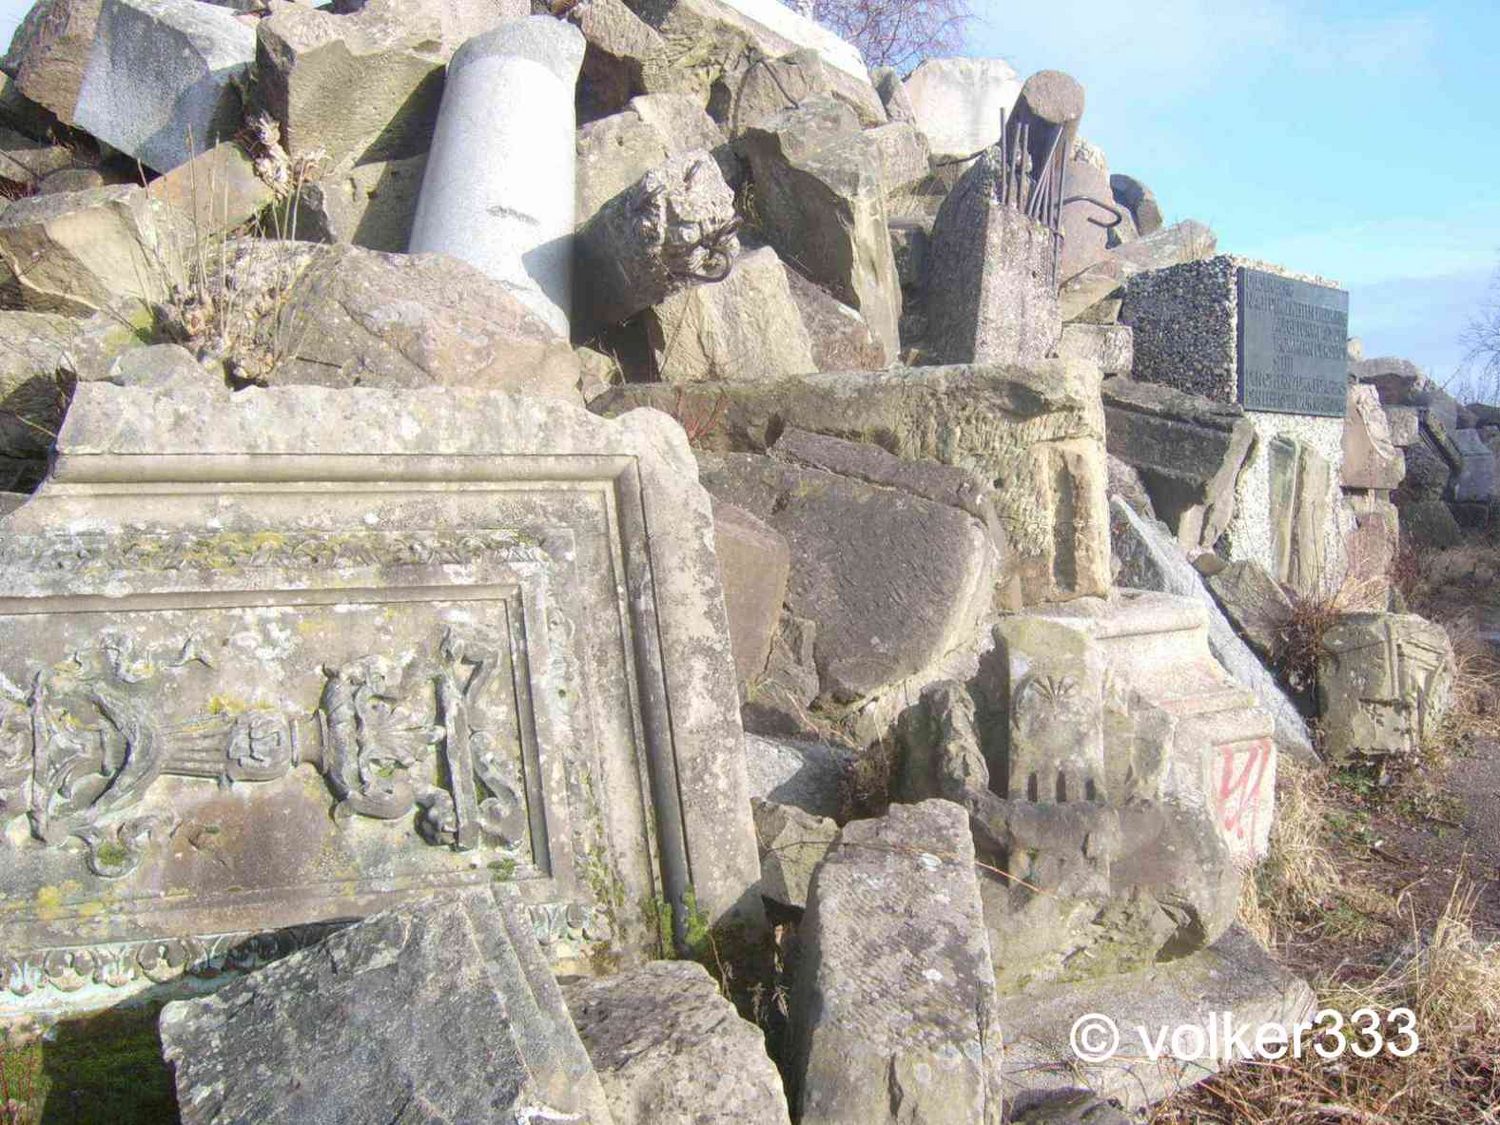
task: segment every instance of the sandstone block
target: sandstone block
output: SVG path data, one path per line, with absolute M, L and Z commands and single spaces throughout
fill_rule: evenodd
M 1016 71 L 1003 59 L 940 58 L 923 60 L 905 81 L 903 90 L 917 124 L 928 138 L 935 157 L 970 156 L 997 143 L 1000 138 L 1001 116 L 1010 114 L 1023 85 Z
M 678 93 L 659 93 L 631 99 L 625 110 L 581 126 L 576 137 L 576 215 L 579 226 L 588 222 L 607 201 L 636 184 L 640 178 L 672 156 L 693 149 L 714 149 L 725 141 L 717 125 L 689 95 Z
M 741 691 L 765 671 L 786 592 L 790 566 L 790 549 L 785 537 L 749 512 L 726 502 L 714 504 L 715 544 L 724 590 L 731 645 Z
M 1342 484 L 1345 488 L 1391 490 L 1398 487 L 1405 473 L 1405 461 L 1401 451 L 1393 440 L 1386 413 L 1382 408 L 1375 388 L 1368 385 L 1356 384 L 1349 387 L 1342 448 L 1343 455 L 1340 471 Z
M 1160 207 L 1151 189 L 1134 177 L 1116 173 L 1109 176 L 1109 185 L 1114 201 L 1129 213 L 1139 236 L 1152 235 L 1164 225 Z
M 815 816 L 795 807 L 756 799 L 752 801 L 762 861 L 760 893 L 772 902 L 796 909 L 806 909 L 810 884 L 816 869 L 839 838 L 839 827 L 832 819 Z
M 925 801 L 916 805 L 893 805 L 884 819 L 851 822 L 815 877 L 802 937 L 804 944 L 793 1007 L 793 1065 L 801 1121 L 810 1125 L 897 1122 L 925 1125 L 967 1122 L 997 1125 L 1002 1118 L 1000 1027 L 995 1020 L 994 978 L 981 913 L 968 820 L 961 806 L 943 801 Z
M 80 90 L 95 37 L 102 0 L 40 0 L 29 9 L 13 37 L 3 63 L 6 72 L 15 76 L 16 87 L 26 98 L 54 114 L 65 124 L 72 124 Z
M 168 1004 L 159 1021 L 166 1059 L 174 1070 L 182 1118 L 191 1125 L 248 1121 L 280 1123 L 497 1121 L 514 1116 L 540 1116 L 611 1125 L 607 1100 L 517 896 L 507 888 L 453 894 L 375 915 L 206 998 Z
M 1229 563 L 1225 568 L 1205 578 L 1207 585 L 1236 630 L 1263 661 L 1269 665 L 1282 646 L 1281 634 L 1292 618 L 1293 607 L 1282 588 L 1264 567 L 1254 561 L 1240 560 Z
M 1323 753 L 1332 760 L 1343 761 L 1362 755 L 1414 755 L 1436 731 L 1450 704 L 1454 666 L 1453 650 L 1444 628 L 1413 614 L 1359 613 L 1346 615 L 1324 635 L 1318 671 L 1318 694 L 1324 726 Z

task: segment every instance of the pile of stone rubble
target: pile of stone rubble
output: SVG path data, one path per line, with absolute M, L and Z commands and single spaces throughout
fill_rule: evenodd
M 1454 663 L 1444 630 L 1404 611 L 1389 578 L 1402 543 L 1443 543 L 1495 517 L 1500 413 L 1454 403 L 1405 360 L 1360 360 L 1347 342 L 1347 295 L 1322 279 L 1227 255 L 1082 137 L 1084 89 L 1056 70 L 1021 78 L 1001 60 L 930 59 L 904 79 L 774 0 L 583 0 L 533 12 L 524 1 L 41 0 L 20 28 L 0 76 L 0 468 L 7 515 L 0 529 L 0 1019 L 42 1019 L 156 997 L 184 1122 L 1104 1122 L 1167 1096 L 1228 1060 L 1079 1057 L 1069 1030 L 1088 1011 L 1154 1029 L 1225 1011 L 1244 1022 L 1301 1020 L 1314 997 L 1234 923 L 1242 882 L 1269 847 L 1278 759 L 1412 754 L 1444 715 Z M 1338 606 L 1312 682 L 1285 683 L 1277 662 L 1299 599 Z

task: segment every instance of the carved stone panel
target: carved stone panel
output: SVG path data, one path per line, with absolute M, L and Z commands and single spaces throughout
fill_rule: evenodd
M 758 871 L 740 750 L 734 675 L 711 548 L 711 517 L 680 432 L 656 414 L 605 422 L 574 408 L 470 391 L 413 394 L 302 388 L 218 396 L 94 386 L 81 389 L 60 441 L 61 459 L 48 486 L 0 527 L 0 1012 L 109 1002 L 124 990 L 256 964 L 338 924 L 433 887 L 514 881 L 557 970 L 575 973 L 654 955 L 660 945 L 659 906 L 693 897 L 714 918 L 741 908 Z

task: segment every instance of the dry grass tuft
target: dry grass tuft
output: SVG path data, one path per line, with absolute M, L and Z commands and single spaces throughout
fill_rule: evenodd
M 1349 1022 L 1357 1010 L 1368 1008 L 1382 1014 L 1403 1006 L 1413 1012 L 1421 1047 L 1405 1059 L 1382 1052 L 1364 1060 L 1350 1051 L 1331 1061 L 1310 1052 L 1302 1058 L 1239 1064 L 1158 1107 L 1151 1120 L 1159 1125 L 1211 1122 L 1240 1125 L 1297 1125 L 1332 1122 L 1403 1123 L 1410 1125 L 1450 1125 L 1455 1122 L 1500 1123 L 1500 946 L 1477 942 L 1470 924 L 1475 898 L 1471 889 L 1456 885 L 1446 908 L 1430 931 L 1419 930 L 1413 922 L 1411 940 L 1383 967 L 1344 964 L 1315 983 L 1322 1006 L 1340 1011 Z
M 1293 691 L 1306 694 L 1316 687 L 1318 663 L 1324 651 L 1324 636 L 1344 614 L 1375 607 L 1384 608 L 1386 580 L 1382 578 L 1359 579 L 1347 577 L 1329 592 L 1310 595 L 1291 594 L 1292 614 L 1280 630 L 1273 662 Z
M 1277 814 L 1272 826 L 1269 852 L 1252 877 L 1246 880 L 1240 906 L 1240 919 L 1266 946 L 1274 948 L 1291 934 L 1306 930 L 1308 923 L 1321 919 L 1335 902 L 1342 879 L 1326 840 L 1333 813 L 1323 773 L 1285 758 L 1278 765 L 1277 790 Z

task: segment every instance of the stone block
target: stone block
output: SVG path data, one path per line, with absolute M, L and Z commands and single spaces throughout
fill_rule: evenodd
M 1237 485 L 1255 440 L 1255 431 L 1238 406 L 1217 403 L 1162 386 L 1116 378 L 1103 383 L 1108 450 L 1139 472 L 1156 514 L 1176 534 L 1183 547 L 1212 548 L 1234 518 Z
M 381 912 L 226 987 L 215 996 L 168 1004 L 159 1019 L 164 1054 L 175 1075 L 178 1105 L 185 1125 L 252 1121 L 273 1125 L 390 1121 L 421 1123 L 545 1119 L 612 1125 L 606 1097 L 517 896 L 507 887 L 448 893 Z
M 727 503 L 714 504 L 715 543 L 724 593 L 731 645 L 741 692 L 765 671 L 786 592 L 790 565 L 790 550 L 785 536 L 747 511 Z
M 875 370 L 887 365 L 885 351 L 861 315 L 783 262 L 788 290 L 796 306 L 811 346 L 812 366 L 798 371 Z
M 636 184 L 640 178 L 672 156 L 693 149 L 715 149 L 725 141 L 719 127 L 687 93 L 660 93 L 635 98 L 619 113 L 582 125 L 576 135 L 576 215 L 579 226 L 590 220 L 607 201 Z
M 773 738 L 747 733 L 745 737 L 745 756 L 752 798 L 800 809 L 818 818 L 844 820 L 850 800 L 853 762 L 849 752 L 826 743 Z
M 760 891 L 763 897 L 777 904 L 799 910 L 806 908 L 811 880 L 818 865 L 838 839 L 839 827 L 832 819 L 814 816 L 796 807 L 755 799 L 752 803 L 762 861 Z
M 1061 208 L 1061 232 L 1063 236 L 1058 263 L 1058 278 L 1064 281 L 1077 275 L 1104 258 L 1109 247 L 1109 232 L 1115 221 L 1115 213 L 1091 201 L 1098 200 L 1107 205 L 1112 202 L 1109 171 L 1103 152 L 1089 142 L 1079 139 L 1066 165 L 1063 194 L 1068 201 Z
M 247 223 L 277 198 L 273 189 L 256 174 L 254 163 L 235 142 L 226 141 L 198 153 L 146 186 L 147 194 L 189 215 L 198 238 L 206 240 Z
M 876 142 L 860 132 L 853 112 L 832 98 L 817 97 L 745 132 L 736 143 L 749 161 L 755 188 L 755 208 L 759 227 L 773 247 L 811 280 L 825 287 L 834 297 L 859 311 L 883 350 L 885 363 L 894 361 L 899 351 L 900 288 L 888 235 L 881 151 Z
M 255 56 L 255 32 L 228 10 L 192 0 L 103 0 L 73 119 L 77 126 L 157 172 L 167 172 L 231 138 L 242 126 L 242 106 L 236 80 L 247 74 Z
M 56 173 L 72 171 L 79 158 L 72 149 L 63 145 L 37 140 L 0 124 L 0 179 L 42 192 L 43 184 Z
M 1329 569 L 1324 547 L 1333 514 L 1330 507 L 1330 486 L 1335 479 L 1331 464 L 1310 443 L 1283 434 L 1271 439 L 1267 451 L 1272 574 L 1275 579 L 1305 596 L 1315 596 L 1325 591 Z
M 437 385 L 465 385 L 579 402 L 580 364 L 571 347 L 503 285 L 464 262 L 441 254 L 387 254 L 348 245 L 326 246 L 246 240 L 232 248 L 231 280 L 239 294 L 257 294 L 260 313 L 249 345 L 230 358 L 239 376 L 272 385 L 312 384 L 324 386 L 405 389 Z
M 1386 417 L 1390 440 L 1395 447 L 1403 450 L 1419 441 L 1420 413 L 1417 408 L 1401 406 L 1383 406 L 1382 410 Z
M 484 3 L 407 4 L 400 0 L 368 0 L 342 15 L 297 3 L 280 6 L 256 25 L 256 67 L 258 96 L 281 127 L 281 141 L 291 158 L 305 158 L 321 152 L 325 168 L 346 168 L 356 164 L 403 159 L 424 153 L 431 143 L 444 83 L 444 67 L 463 42 L 504 22 L 525 16 L 529 8 L 518 0 Z M 572 106 L 571 81 L 565 105 Z
M 1304 761 L 1315 760 L 1305 722 L 1271 675 L 1240 638 L 1209 595 L 1199 575 L 1164 525 L 1144 520 L 1118 497 L 1110 502 L 1114 554 L 1121 564 L 1117 579 L 1119 585 L 1195 598 L 1209 610 L 1209 647 L 1215 657 L 1241 685 L 1254 693 L 1260 705 L 1274 717 L 1277 747 Z
M 685 914 L 688 893 L 711 922 L 756 924 L 758 866 L 710 507 L 681 427 L 653 411 L 610 422 L 565 404 L 472 389 L 172 388 L 167 393 L 87 383 L 74 394 L 50 482 L 6 520 L 0 554 L 5 684 L 2 722 L 19 732 L 0 759 L 0 816 L 24 839 L 4 868 L 0 1015 L 112 1004 L 150 987 L 252 967 L 326 922 L 360 917 L 434 890 L 514 882 L 556 973 L 655 957 L 662 937 L 646 904 L 664 899 Z M 107 621 L 91 608 L 108 596 Z
M 996 184 L 1001 171 L 998 149 L 987 150 L 965 173 L 943 203 L 934 225 L 926 257 L 927 353 L 935 363 L 1026 363 L 1042 359 L 1056 351 L 1062 326 L 1056 298 L 1056 240 L 1054 232 L 1017 209 L 999 203 Z
M 1415 546 L 1444 549 L 1456 546 L 1463 542 L 1464 535 L 1449 505 L 1441 499 L 1423 498 L 1398 502 L 1402 540 Z
M 1400 448 L 1393 440 L 1386 413 L 1382 408 L 1375 388 L 1360 383 L 1348 387 L 1348 406 L 1344 425 L 1340 474 L 1344 488 L 1392 490 L 1398 487 L 1405 473 L 1405 460 Z
M 560 337 L 568 337 L 575 219 L 575 120 L 572 95 L 584 52 L 584 39 L 576 28 L 549 15 L 512 21 L 467 41 L 448 62 L 438 117 L 412 225 L 410 251 L 448 253 L 502 283 Z
M 695 961 L 660 961 L 602 979 L 576 982 L 563 986 L 567 1004 L 604 1089 L 614 1125 L 669 1125 L 736 1121 L 751 1125 L 789 1125 L 788 1110 L 780 1076 L 768 1057 L 760 1029 L 740 1018 L 708 972 Z
M 328 172 L 315 181 L 303 185 L 296 204 L 297 238 L 309 241 L 345 243 L 388 253 L 406 253 L 427 158 L 425 153 L 401 159 L 360 164 L 345 170 Z
M 1072 277 L 1062 279 L 1059 295 L 1060 310 L 1064 322 L 1085 318 L 1090 310 L 1119 291 L 1136 274 L 1160 270 L 1213 256 L 1216 243 L 1214 231 L 1190 219 L 1113 248 L 1098 261 Z
M 734 196 L 709 152 L 701 149 L 679 153 L 645 174 L 639 181 L 610 199 L 577 231 L 578 283 L 574 295 L 573 318 L 576 335 L 587 339 L 598 328 L 614 325 L 702 280 L 726 276 L 740 252 Z
M 767 59 L 749 68 L 735 86 L 726 115 L 725 127 L 730 137 L 736 137 L 749 128 L 766 123 L 781 113 L 815 96 L 835 97 L 833 77 L 818 52 L 809 48 L 803 48 L 774 59 Z
M 32 490 L 46 473 L 48 455 L 67 408 L 75 376 L 70 355 L 77 329 L 74 319 L 53 314 L 7 310 L 0 312 L 0 337 L 6 342 L 0 349 L 0 487 L 9 492 Z
M 889 66 L 877 66 L 870 70 L 871 80 L 885 108 L 888 118 L 893 122 L 915 123 L 915 112 L 898 71 Z
M 579 121 L 588 122 L 622 111 L 631 98 L 646 93 L 646 68 L 662 66 L 667 48 L 661 36 L 620 0 L 582 0 L 567 9 L 565 16 L 584 36 L 586 47 L 578 82 L 576 105 Z
M 1150 188 L 1136 178 L 1116 173 L 1109 176 L 1109 185 L 1114 201 L 1128 212 L 1139 236 L 1143 237 L 1154 233 L 1163 227 L 1163 217 L 1159 204 Z
M 875 143 L 880 156 L 882 180 L 888 197 L 908 193 L 930 176 L 930 156 L 925 136 L 910 122 L 893 122 L 867 131 L 866 137 Z
M 1205 577 L 1206 584 L 1237 632 L 1265 664 L 1271 664 L 1282 645 L 1281 631 L 1290 623 L 1293 612 L 1292 604 L 1280 585 L 1264 567 L 1253 561 L 1233 561 L 1221 570 Z
M 811 339 L 787 280 L 787 273 L 773 248 L 763 246 L 740 257 L 723 279 L 680 288 L 643 315 L 657 379 L 667 383 L 770 381 L 815 369 Z
M 893 487 L 875 486 L 849 476 L 791 465 L 756 454 L 700 455 L 700 479 L 716 500 L 746 508 L 787 538 L 792 557 L 785 604 L 792 614 L 816 622 L 815 659 L 824 698 L 843 703 L 854 702 L 927 667 L 955 647 L 990 609 L 996 570 L 995 552 L 983 526 L 966 512 Z
M 1362 756 L 1415 755 L 1437 730 L 1450 704 L 1455 656 L 1444 628 L 1413 614 L 1359 613 L 1345 615 L 1324 633 L 1318 670 L 1318 694 L 1323 726 L 1322 754 L 1335 762 Z
M 1452 432 L 1453 443 L 1461 457 L 1461 466 L 1453 482 L 1453 497 L 1456 502 L 1486 504 L 1496 499 L 1496 456 L 1476 429 L 1463 429 Z
M 1354 514 L 1355 526 L 1346 539 L 1346 554 L 1348 561 L 1348 573 L 1353 593 L 1360 596 L 1359 608 L 1386 608 L 1391 588 L 1391 576 L 1400 546 L 1400 522 L 1398 510 L 1384 491 L 1345 492 Z
M 161 303 L 184 276 L 192 237 L 184 216 L 138 187 L 111 186 L 70 193 L 22 198 L 0 211 L 0 277 L 11 280 L 22 308 L 85 316 L 124 297 Z
M 14 76 L 16 88 L 28 99 L 53 114 L 64 124 L 72 124 L 80 90 L 95 37 L 102 0 L 39 0 L 27 12 L 16 30 L 2 64 L 6 73 Z
M 1057 345 L 1057 355 L 1062 358 L 1079 360 L 1098 367 L 1106 377 L 1130 375 L 1133 364 L 1133 342 L 1132 331 L 1128 326 L 1117 324 L 1088 324 L 1075 322 L 1063 326 Z
M 893 805 L 885 818 L 850 823 L 817 873 L 801 937 L 804 946 L 792 1003 L 792 1074 L 800 1120 L 808 1125 L 897 1122 L 926 1125 L 959 1121 L 996 1125 L 1002 1120 L 1001 1031 L 995 1019 L 994 979 L 981 911 L 968 819 L 960 805 L 926 800 L 918 805 Z
M 778 0 L 644 0 L 636 7 L 643 19 L 662 35 L 669 47 L 667 59 L 647 72 L 647 81 L 654 89 L 691 87 L 721 124 L 729 121 L 730 99 L 722 92 L 732 90 L 747 74 L 754 58 L 777 59 L 805 47 L 816 52 L 822 61 L 836 98 L 856 111 L 862 125 L 872 126 L 885 123 L 885 112 L 858 48 Z
M 938 58 L 923 60 L 904 82 L 903 90 L 917 126 L 926 134 L 935 157 L 943 158 L 973 155 L 999 142 L 1002 116 L 1010 114 L 1023 85 L 1015 69 L 1004 59 Z
M 1312 1018 L 1318 1001 L 1306 983 L 1285 968 L 1238 926 L 1206 950 L 1132 973 L 1075 983 L 1038 986 L 998 1002 L 1007 1041 L 1004 1070 L 1007 1080 L 1026 1089 L 1013 1100 L 1019 1112 L 1049 1089 L 1072 1088 L 1084 1081 L 1098 1096 L 1116 1099 L 1132 1113 L 1143 1113 L 1153 1104 L 1212 1075 L 1230 1061 L 1221 1022 L 1227 1012 L 1234 1028 L 1255 1029 L 1274 1022 L 1290 1027 Z M 1081 1060 L 1070 1044 L 1071 1026 L 1086 1012 L 1109 1016 L 1121 1033 L 1121 1048 L 1117 1056 L 1101 1061 Z M 1170 1040 L 1176 1028 L 1191 1024 L 1206 1041 L 1208 1018 L 1219 1020 L 1216 1052 L 1184 1032 L 1182 1057 L 1173 1056 Z M 1153 1061 L 1141 1044 L 1142 1033 L 1152 1045 L 1164 1034 L 1167 1045 L 1162 1058 Z
M 790 427 L 879 445 L 905 460 L 933 460 L 973 471 L 996 485 L 995 504 L 1011 550 L 1025 604 L 1106 592 L 1110 586 L 1105 454 L 1098 370 L 1074 362 L 1051 360 L 1028 365 L 897 368 L 883 372 L 828 373 L 764 383 L 730 383 L 686 389 L 638 385 L 619 387 L 591 402 L 591 409 L 607 414 L 645 404 L 693 418 L 715 419 L 700 435 L 700 448 L 760 452 L 773 443 L 781 428 Z

